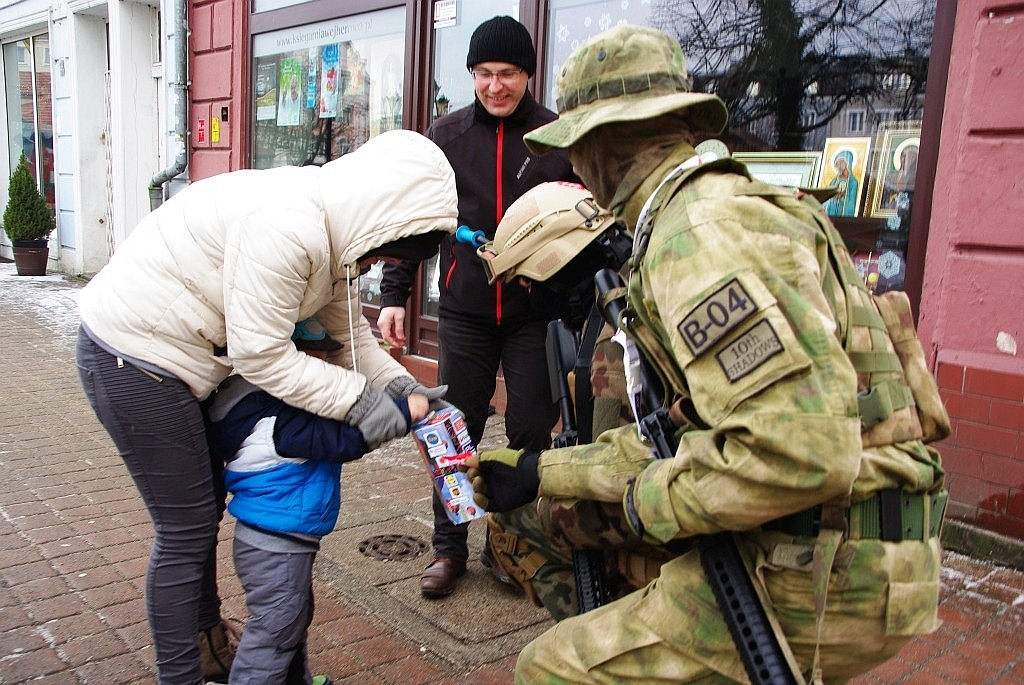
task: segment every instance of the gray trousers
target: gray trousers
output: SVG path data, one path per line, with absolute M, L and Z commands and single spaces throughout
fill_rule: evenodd
M 218 527 L 224 504 L 222 465 L 211 463 L 201 406 L 184 383 L 169 377 L 159 380 L 127 363 L 122 363 L 80 330 L 76 352 L 78 370 L 86 397 L 116 446 L 153 520 L 154 538 L 146 578 L 146 603 L 160 685 L 195 685 L 203 683 L 198 644 L 199 631 L 219 624 L 220 602 L 216 585 L 216 550 Z
M 314 599 L 312 587 L 312 569 L 316 554 L 316 549 L 284 552 L 261 549 L 239 538 L 236 531 L 233 546 L 233 555 L 236 572 L 245 591 L 249 618 L 246 623 L 230 674 L 229 685 L 311 685 L 307 659 L 307 636 L 314 612 Z

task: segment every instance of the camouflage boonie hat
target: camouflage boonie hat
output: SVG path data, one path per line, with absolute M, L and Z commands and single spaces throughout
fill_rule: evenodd
M 558 119 L 525 135 L 526 144 L 534 153 L 543 154 L 554 148 L 567 148 L 599 125 L 648 119 L 687 108 L 694 133 L 716 135 L 724 129 L 728 119 L 727 107 L 717 95 L 692 92 L 684 56 L 678 43 L 665 32 L 636 25 L 619 25 L 589 38 L 570 55 L 556 80 Z

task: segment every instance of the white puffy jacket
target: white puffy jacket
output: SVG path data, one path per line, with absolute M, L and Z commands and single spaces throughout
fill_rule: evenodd
M 358 302 L 358 259 L 371 250 L 400 238 L 436 230 L 456 230 L 457 198 L 454 174 L 442 151 L 424 136 L 408 131 L 393 131 L 376 136 L 355 151 L 320 167 L 288 167 L 230 172 L 193 183 L 143 219 L 80 294 L 80 317 L 96 337 L 121 354 L 153 364 L 186 382 L 198 399 L 206 398 L 233 368 L 249 381 L 290 404 L 323 416 L 343 420 L 369 380 L 380 390 L 392 379 L 408 373 L 377 342 Z M 344 347 L 327 363 L 298 351 L 290 339 L 297 321 L 315 315 Z M 227 355 L 217 356 L 215 348 L 227 346 Z

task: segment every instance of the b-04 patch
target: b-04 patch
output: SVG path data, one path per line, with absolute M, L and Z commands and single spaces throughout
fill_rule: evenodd
M 738 279 L 733 278 L 703 300 L 678 324 L 677 329 L 694 356 L 698 356 L 714 345 L 757 311 L 757 306 Z

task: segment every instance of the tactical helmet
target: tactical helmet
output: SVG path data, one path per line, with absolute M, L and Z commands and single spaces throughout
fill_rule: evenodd
M 476 250 L 484 263 L 490 285 L 500 279 L 507 282 L 522 275 L 535 281 L 546 281 L 564 267 L 585 248 L 606 233 L 615 223 L 614 217 L 594 202 L 592 194 L 581 185 L 567 182 L 546 182 L 538 185 L 525 193 L 510 206 L 496 229 L 494 239 Z
M 717 95 L 692 92 L 684 56 L 677 41 L 663 31 L 635 25 L 618 25 L 587 40 L 569 56 L 556 80 L 558 119 L 525 135 L 526 144 L 534 153 L 543 154 L 551 149 L 568 147 L 599 125 L 648 119 L 686 108 L 694 133 L 716 135 L 723 130 L 728 120 L 726 105 Z

